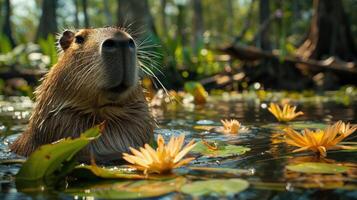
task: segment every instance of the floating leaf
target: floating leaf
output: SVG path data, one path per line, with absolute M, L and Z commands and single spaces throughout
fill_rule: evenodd
M 270 128 L 276 130 L 282 130 L 288 127 L 290 127 L 294 129 L 301 130 L 306 129 L 304 128 L 313 129 L 322 129 L 326 128 L 327 125 L 324 123 L 313 122 L 303 121 L 299 121 L 295 122 L 289 122 L 285 124 L 272 123 L 261 126 L 263 128 Z
M 173 192 L 178 191 L 181 186 L 187 182 L 185 178 L 180 177 L 173 179 L 161 181 L 146 180 L 138 181 L 129 181 L 113 183 L 114 184 L 95 185 L 90 187 L 80 188 L 70 188 L 66 190 L 66 193 L 82 197 L 87 197 L 89 196 L 102 199 L 132 199 L 143 198 L 156 197 L 164 195 Z
M 249 183 L 246 181 L 242 179 L 210 179 L 212 180 L 202 181 L 197 181 L 192 183 L 186 184 L 181 188 L 181 192 L 195 196 L 213 195 L 216 196 L 227 196 L 235 194 L 240 192 L 243 191 L 249 187 Z
M 57 182 L 62 179 L 75 167 L 76 161 L 74 157 L 76 153 L 86 146 L 91 141 L 97 138 L 100 134 L 100 130 L 103 125 L 99 125 L 86 131 L 78 138 L 73 139 L 69 138 L 63 139 L 51 144 L 47 144 L 40 147 L 34 152 L 30 156 L 26 162 L 25 162 L 16 176 L 16 184 L 19 188 L 34 187 L 35 185 L 40 186 L 40 185 L 53 186 Z
M 298 129 L 303 129 L 307 128 L 314 129 L 322 129 L 326 128 L 327 124 L 323 123 L 315 122 L 298 121 L 300 122 L 292 122 L 288 124 L 291 126 L 293 127 L 291 128 Z
M 198 142 L 192 151 L 192 152 L 197 153 L 203 154 L 203 155 L 211 157 L 227 157 L 235 155 L 241 155 L 247 152 L 248 151 L 250 151 L 250 148 L 242 146 L 239 146 L 221 143 L 215 143 L 216 146 L 215 147 L 216 149 L 209 148 L 204 142 L 200 141 L 201 142 Z M 212 141 L 207 141 L 210 142 Z
M 200 171 L 208 173 L 224 173 L 238 175 L 243 175 L 241 174 L 248 175 L 253 173 L 253 171 L 251 170 L 243 169 L 225 168 L 220 168 L 202 167 L 189 167 L 188 169 L 195 171 Z
M 193 128 L 197 130 L 201 130 L 208 131 L 218 127 L 220 126 L 216 126 L 204 125 L 198 125 L 193 127 Z
M 136 173 L 130 172 L 128 168 L 124 168 L 112 167 L 111 168 L 107 167 L 100 167 L 94 164 L 90 165 L 80 165 L 78 166 L 72 171 L 71 176 L 73 176 L 79 178 L 84 178 L 88 179 L 93 178 L 114 179 L 145 179 L 149 178 L 149 177 L 142 174 L 138 174 Z
M 302 163 L 291 165 L 286 166 L 287 169 L 292 171 L 304 173 L 313 173 L 330 174 L 343 173 L 348 171 L 349 169 L 349 167 L 335 164 L 321 163 L 315 162 L 305 162 L 307 163 Z
M 276 182 L 250 182 L 250 184 L 251 184 L 253 188 L 262 190 L 279 191 L 286 191 L 286 183 Z

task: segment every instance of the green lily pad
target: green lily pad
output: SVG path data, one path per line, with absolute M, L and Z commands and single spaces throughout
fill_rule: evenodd
M 233 145 L 222 143 L 215 143 L 216 146 L 214 147 L 217 149 L 211 149 L 201 141 L 196 144 L 197 145 L 193 148 L 192 152 L 197 153 L 199 153 L 209 157 L 227 157 L 237 155 L 241 155 L 247 152 L 248 151 L 250 151 L 250 148 L 242 146 Z M 209 143 L 211 143 L 211 141 L 206 141 Z
M 243 169 L 225 168 L 220 168 L 202 167 L 189 167 L 188 169 L 195 171 L 200 171 L 208 173 L 223 173 L 227 174 L 242 175 L 248 175 L 252 174 L 252 172 L 251 170 Z
M 145 179 L 149 178 L 148 176 L 141 174 L 134 173 L 129 171 L 128 168 L 124 168 L 112 167 L 111 168 L 107 167 L 100 167 L 94 164 L 90 165 L 82 165 L 76 166 L 74 170 L 72 171 L 71 176 L 79 178 L 83 178 L 88 179 L 94 178 L 113 179 Z
M 306 163 L 302 163 L 291 165 L 286 166 L 287 169 L 292 171 L 304 173 L 313 173 L 330 174 L 343 173 L 348 171 L 349 169 L 349 167 L 339 165 L 335 164 L 322 163 L 314 162 L 304 162 Z
M 113 184 L 94 185 L 90 187 L 78 188 L 68 188 L 65 192 L 69 194 L 81 197 L 93 197 L 103 199 L 130 199 L 145 198 L 156 197 L 164 195 L 176 191 L 186 182 L 185 178 L 180 177 L 174 179 L 159 181 L 148 180 L 134 181 L 128 181 L 112 183 Z
M 249 183 L 246 181 L 242 179 L 210 179 L 212 180 L 202 181 L 197 181 L 192 183 L 186 184 L 181 188 L 181 192 L 195 196 L 213 195 L 216 196 L 227 196 L 235 194 L 240 192 L 243 191 L 249 187 Z
M 36 186 L 52 186 L 60 180 L 61 180 L 75 167 L 76 161 L 74 157 L 78 152 L 93 140 L 100 136 L 100 126 L 96 126 L 86 131 L 78 138 L 73 139 L 69 138 L 63 139 L 51 144 L 47 144 L 40 147 L 32 153 L 25 163 L 24 163 L 16 176 L 16 184 L 18 188 L 26 188 L 30 187 L 33 188 Z
M 267 128 L 268 128 L 276 130 L 282 130 L 288 127 L 290 127 L 294 129 L 301 130 L 306 128 L 309 129 L 322 129 L 326 128 L 327 124 L 323 123 L 313 122 L 302 121 L 298 121 L 296 122 L 280 123 L 275 123 L 267 124 L 260 127 Z
M 286 191 L 286 183 L 278 182 L 265 182 L 253 181 L 255 182 L 250 182 L 251 186 L 256 189 L 264 190 L 277 191 Z
M 328 124 L 315 122 L 297 121 L 299 122 L 293 122 L 289 123 L 290 127 L 291 125 L 293 129 L 306 129 L 304 128 L 313 129 L 325 129 L 327 125 Z

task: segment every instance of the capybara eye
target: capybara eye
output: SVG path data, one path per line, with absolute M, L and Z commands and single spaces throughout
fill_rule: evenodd
M 135 48 L 135 43 L 133 39 L 130 39 L 128 42 L 129 48 Z
M 85 40 L 83 36 L 78 35 L 78 36 L 75 37 L 75 43 L 80 44 L 84 43 L 84 39 Z

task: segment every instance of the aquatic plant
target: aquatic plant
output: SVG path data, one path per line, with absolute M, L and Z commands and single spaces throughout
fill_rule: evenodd
M 191 161 L 195 159 L 193 157 L 182 159 L 187 153 L 193 149 L 196 143 L 192 139 L 186 146 L 182 147 L 184 143 L 184 134 L 178 137 L 172 136 L 170 140 L 166 145 L 162 135 L 159 134 L 157 138 L 157 148 L 155 151 L 149 144 L 145 144 L 144 148 L 140 148 L 140 151 L 134 148 L 130 148 L 132 155 L 123 152 L 123 158 L 130 163 L 133 164 L 133 167 L 139 170 L 144 171 L 144 174 L 151 173 L 156 173 L 161 174 L 170 172 L 172 169 L 180 167 L 187 164 Z
M 295 112 L 296 108 L 296 106 L 292 106 L 288 104 L 285 104 L 281 109 L 280 106 L 274 103 L 270 103 L 270 105 L 268 109 L 277 119 L 280 122 L 287 122 L 292 120 L 299 116 L 303 115 L 304 113 L 300 111 L 299 112 Z
M 289 127 L 285 129 L 286 135 L 286 143 L 293 146 L 300 147 L 292 152 L 298 152 L 303 151 L 310 150 L 314 152 L 320 156 L 325 157 L 327 150 L 334 149 L 349 149 L 353 148 L 348 146 L 342 145 L 338 145 L 341 141 L 357 130 L 357 125 L 351 125 L 348 123 L 346 124 L 341 121 L 339 121 L 334 124 L 327 127 L 323 130 L 317 129 L 319 130 L 313 130 L 305 129 L 300 133 L 296 131 Z
M 223 131 L 224 133 L 233 134 L 238 134 L 239 132 L 240 126 L 241 128 L 241 123 L 237 120 L 221 120 L 221 122 L 223 125 Z

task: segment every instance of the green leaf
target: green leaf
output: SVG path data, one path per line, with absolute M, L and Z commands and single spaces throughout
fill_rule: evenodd
M 3 54 L 11 52 L 12 48 L 10 41 L 7 37 L 6 35 L 0 34 L 0 42 L 1 44 L 0 49 L 0 53 Z
M 220 168 L 202 167 L 188 167 L 188 169 L 195 171 L 200 171 L 204 172 L 208 174 L 217 173 L 232 174 L 236 175 L 240 175 L 245 174 L 243 175 L 248 175 L 252 174 L 252 172 L 251 170 L 243 169 L 225 168 Z
M 349 167 L 335 164 L 321 163 L 315 162 L 304 162 L 306 163 L 301 163 L 292 165 L 288 165 L 285 167 L 289 170 L 297 172 L 306 173 L 313 173 L 330 174 L 343 173 L 348 171 L 349 169 Z
M 263 190 L 278 191 L 286 191 L 286 183 L 278 182 L 258 182 L 253 181 L 255 182 L 250 182 L 251 186 L 255 189 Z
M 210 179 L 212 180 L 202 181 L 198 181 L 184 185 L 181 189 L 182 192 L 194 196 L 214 195 L 217 196 L 226 196 L 235 194 L 240 192 L 243 191 L 249 187 L 249 183 L 246 181 L 242 179 Z
M 113 179 L 146 179 L 149 177 L 148 176 L 141 174 L 137 174 L 129 171 L 128 168 L 124 168 L 112 167 L 111 168 L 107 167 L 100 167 L 94 164 L 90 165 L 80 165 L 78 166 L 72 171 L 71 176 L 82 178 L 89 178 L 96 177 L 94 178 Z
M 290 127 L 297 130 L 301 130 L 306 128 L 309 129 L 322 129 L 326 128 L 327 125 L 324 123 L 313 122 L 303 121 L 298 121 L 296 122 L 288 122 L 284 124 L 278 123 L 273 123 L 261 126 L 261 127 L 266 128 L 270 128 L 276 130 L 282 130 L 288 127 Z
M 143 198 L 156 197 L 164 195 L 176 191 L 186 182 L 185 178 L 180 177 L 178 178 L 160 181 L 146 180 L 138 181 L 134 181 L 116 182 L 112 184 L 93 185 L 93 186 L 81 188 L 70 188 L 66 190 L 66 193 L 82 197 L 87 197 L 89 196 L 102 199 L 132 199 Z
M 62 179 L 75 167 L 76 161 L 74 156 L 91 141 L 99 137 L 100 133 L 101 125 L 100 125 L 86 131 L 78 138 L 74 139 L 70 138 L 63 139 L 51 144 L 47 144 L 40 147 L 34 152 L 30 156 L 27 160 L 22 166 L 20 170 L 16 176 L 16 185 L 21 188 L 24 188 L 38 186 L 53 186 L 57 182 Z
M 239 146 L 222 143 L 215 144 L 217 149 L 215 150 L 211 149 L 207 146 L 201 141 L 199 142 L 198 142 L 192 151 L 192 152 L 197 153 L 199 153 L 209 157 L 227 157 L 237 155 L 241 155 L 247 152 L 248 151 L 250 151 L 250 148 L 242 146 Z M 208 141 L 209 143 L 212 141 Z

